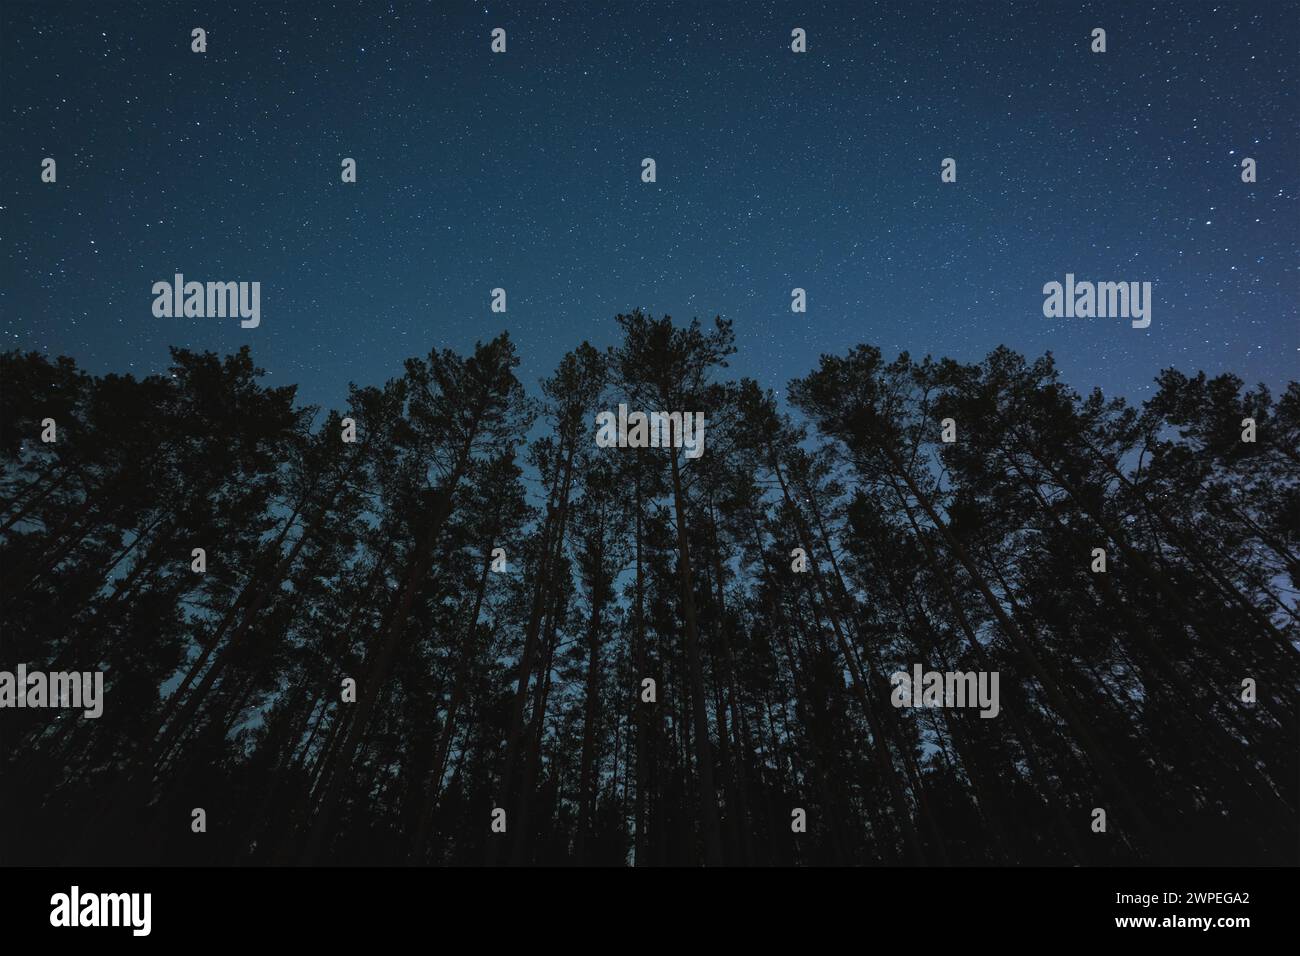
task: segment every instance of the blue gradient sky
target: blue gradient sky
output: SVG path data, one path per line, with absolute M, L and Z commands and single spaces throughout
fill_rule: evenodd
M 91 371 L 162 371 L 170 344 L 226 352 L 248 342 L 272 384 L 299 383 L 302 401 L 340 405 L 349 381 L 372 384 L 399 373 L 404 357 L 447 346 L 462 351 L 508 327 L 523 356 L 520 376 L 531 389 L 578 341 L 613 342 L 613 314 L 638 306 L 683 320 L 720 314 L 735 321 L 739 351 L 732 368 L 776 388 L 854 343 L 974 360 L 1001 343 L 1034 356 L 1051 349 L 1071 385 L 1143 398 L 1160 368 L 1228 370 L 1280 388 L 1300 361 L 1300 162 L 1297 86 L 1300 20 L 1294 3 L 734 3 L 610 3 L 307 3 L 218 5 L 5 3 L 1 33 L 0 346 L 70 355 Z M 1136 331 L 1123 319 L 1044 319 L 1042 285 L 1073 272 L 1078 279 L 1153 282 L 1152 326 Z M 154 318 L 150 286 L 179 272 L 189 279 L 262 282 L 262 325 L 244 330 L 236 319 Z M 42 157 L 58 159 L 58 184 L 39 182 Z M 358 184 L 340 183 L 341 157 L 358 160 Z M 490 289 L 507 288 L 509 312 L 489 312 Z M 190 28 L 208 30 L 208 53 L 190 53 Z M 790 53 L 790 29 L 807 29 L 809 53 Z M 940 159 L 957 158 L 958 183 L 940 183 Z M 808 314 L 790 313 L 793 286 L 808 290 Z M 1258 160 L 1258 183 L 1240 182 L 1241 157 Z M 1108 53 L 1088 51 L 1094 26 L 1108 30 Z M 507 54 L 489 52 L 494 26 L 508 30 Z M 640 182 L 640 161 L 656 158 L 658 183 Z

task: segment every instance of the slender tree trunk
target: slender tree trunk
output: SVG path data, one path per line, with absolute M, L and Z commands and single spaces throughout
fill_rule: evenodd
M 575 859 L 580 865 L 587 863 L 587 843 L 593 815 L 596 785 L 594 771 L 596 738 L 600 714 L 600 637 L 605 589 L 603 580 L 597 580 L 593 586 L 593 600 L 591 618 L 588 629 L 588 656 L 584 708 L 584 724 L 579 777 L 579 813 L 576 838 Z M 594 563 L 596 576 L 603 577 L 603 554 L 598 544 Z M 603 534 L 603 528 L 596 533 Z
M 692 694 L 691 706 L 695 729 L 696 755 L 699 773 L 699 797 L 702 835 L 704 840 L 706 864 L 714 866 L 723 864 L 716 793 L 708 733 L 705 690 L 701 661 L 689 548 L 684 511 L 684 501 L 678 463 L 676 437 L 671 435 L 669 457 L 671 469 L 679 558 L 679 576 L 686 630 L 686 650 Z

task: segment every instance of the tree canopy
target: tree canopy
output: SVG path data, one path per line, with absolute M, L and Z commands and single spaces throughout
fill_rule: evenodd
M 788 384 L 789 408 L 756 381 L 728 377 L 733 328 L 634 313 L 617 317 L 622 341 L 605 352 L 581 342 L 531 396 L 519 381 L 510 337 L 411 359 L 390 382 L 350 388 L 345 409 L 301 407 L 292 388 L 267 388 L 247 348 L 225 357 L 176 349 L 164 375 L 95 375 L 34 353 L 0 354 L 0 670 L 103 671 L 104 715 L 25 708 L 0 710 L 0 853 L 8 863 L 529 865 L 1293 863 L 1300 750 L 1300 384 L 1279 395 L 1231 376 L 1165 370 L 1142 405 L 1067 386 L 1049 354 L 1033 360 L 1001 348 L 975 364 L 854 347 Z M 646 411 L 703 412 L 708 439 L 698 459 L 675 447 L 598 447 L 594 418 L 621 403 Z M 923 671 L 998 673 L 1001 701 L 995 718 L 960 706 L 895 706 L 893 674 Z M 193 833 L 194 809 L 205 810 L 206 837 Z

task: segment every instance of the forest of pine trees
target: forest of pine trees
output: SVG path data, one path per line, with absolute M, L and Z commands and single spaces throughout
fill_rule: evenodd
M 344 410 L 300 406 L 293 387 L 267 388 L 247 348 L 226 357 L 174 349 L 167 374 L 90 376 L 69 359 L 10 352 L 0 358 L 0 670 L 104 671 L 103 716 L 54 709 L 0 709 L 0 861 L 16 864 L 387 865 L 1048 865 L 1294 863 L 1300 771 L 1300 384 L 1277 396 L 1232 377 L 1165 371 L 1141 407 L 1062 383 L 1050 355 L 1033 361 L 1001 348 L 977 363 L 897 357 L 864 344 L 820 364 L 777 396 L 726 371 L 735 340 L 729 322 L 679 324 L 638 313 L 620 316 L 617 347 L 577 346 L 535 391 L 518 381 L 516 348 L 505 334 L 465 355 L 436 350 L 382 385 L 352 385 Z M 598 448 L 594 418 L 623 402 L 636 409 L 704 411 L 708 444 L 696 460 L 673 448 Z M 1001 712 L 892 706 L 890 674 L 913 668 L 998 672 Z

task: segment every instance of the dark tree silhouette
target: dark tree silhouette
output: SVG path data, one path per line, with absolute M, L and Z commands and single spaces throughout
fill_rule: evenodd
M 1300 385 L 1275 396 L 1232 377 L 1165 371 L 1142 406 L 1068 387 L 1048 354 L 1034 361 L 1000 348 L 978 363 L 896 357 L 862 344 L 788 384 L 788 408 L 754 381 L 724 379 L 733 330 L 633 313 L 616 317 L 622 341 L 604 353 L 582 342 L 528 399 L 509 338 L 412 360 L 387 384 L 350 387 L 346 410 L 298 406 L 293 388 L 266 388 L 247 350 L 226 357 L 176 350 L 166 375 L 87 375 L 70 359 L 6 352 L 0 368 L 0 671 L 103 671 L 103 716 L 59 708 L 0 709 L 0 858 L 11 863 L 615 865 L 1294 863 L 1300 759 Z M 992 720 L 967 707 L 895 707 L 890 676 L 913 669 L 998 673 L 1001 706 Z M 595 417 L 622 404 L 641 412 L 703 412 L 708 426 L 702 457 L 678 447 L 601 447 Z M 207 813 L 207 837 L 189 840 L 193 809 Z

